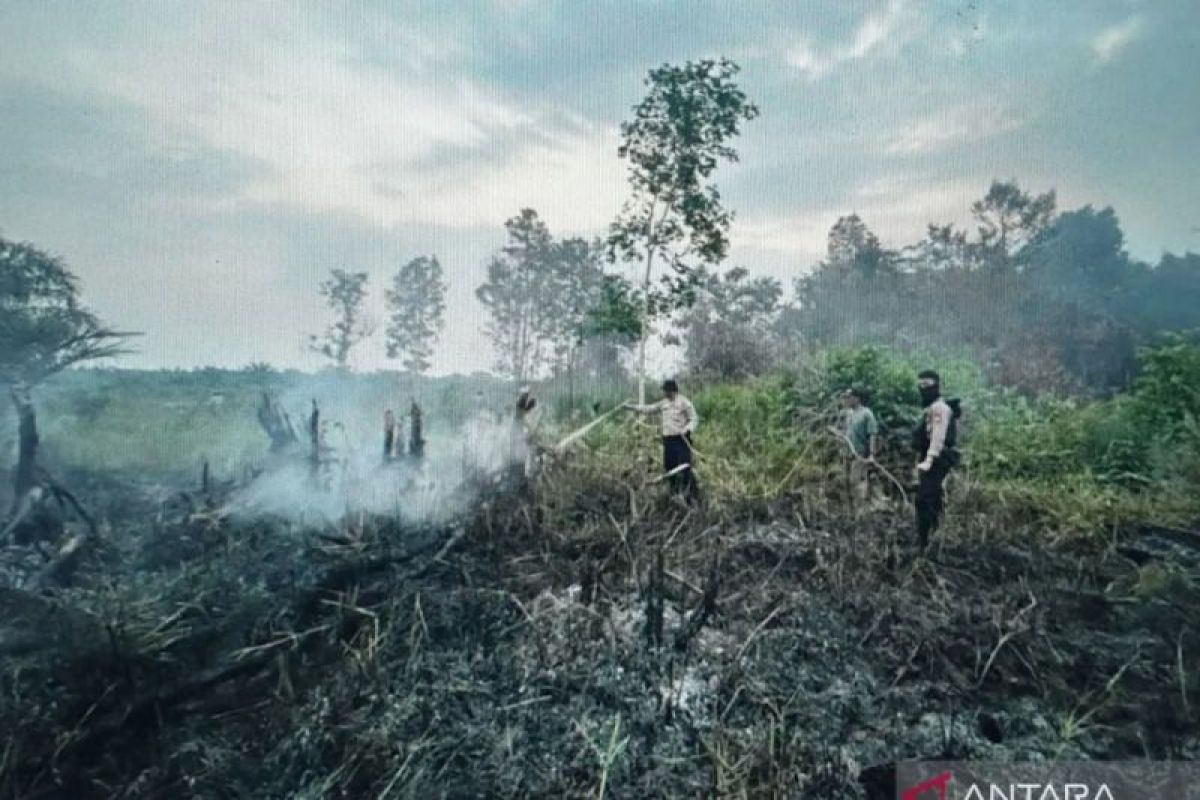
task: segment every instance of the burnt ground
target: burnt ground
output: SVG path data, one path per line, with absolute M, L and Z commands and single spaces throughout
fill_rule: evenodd
M 897 759 L 1194 759 L 1200 755 L 1199 537 L 1170 529 L 1097 532 L 1093 538 L 1056 539 L 1031 521 L 1006 528 L 965 496 L 942 540 L 923 556 L 906 539 L 908 513 L 897 507 L 853 519 L 816 485 L 781 500 L 717 512 L 691 513 L 649 491 L 633 499 L 621 484 L 593 483 L 584 492 L 562 489 L 533 503 L 490 489 L 471 514 L 451 526 L 404 529 L 392 519 L 353 515 L 336 526 L 311 527 L 279 519 L 237 519 L 223 514 L 221 495 L 72 476 L 102 522 L 100 537 L 68 572 L 34 590 L 24 584 L 55 556 L 56 541 L 0 549 L 0 725 L 7 733 L 0 769 L 0 796 L 7 798 L 803 797 L 888 798 Z

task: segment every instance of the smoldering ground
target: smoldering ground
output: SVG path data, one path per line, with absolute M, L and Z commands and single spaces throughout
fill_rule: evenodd
M 507 470 L 522 465 L 528 453 L 524 439 L 515 429 L 513 418 L 498 402 L 500 398 L 478 394 L 455 400 L 463 405 L 451 415 L 429 407 L 419 410 L 424 447 L 420 455 L 410 452 L 414 406 L 400 400 L 384 409 L 377 394 L 362 390 L 360 384 L 331 377 L 314 386 L 288 392 L 278 401 L 284 409 L 318 408 L 322 454 L 320 463 L 314 463 L 307 431 L 298 432 L 301 441 L 292 451 L 267 457 L 253 481 L 233 495 L 225 509 L 244 520 L 263 515 L 281 517 L 304 524 L 333 524 L 347 515 L 358 513 L 391 515 L 408 524 L 443 524 L 470 510 L 480 491 Z M 394 414 L 399 452 L 389 458 L 384 451 L 384 411 Z M 301 414 L 288 411 L 294 424 L 297 418 L 308 424 Z

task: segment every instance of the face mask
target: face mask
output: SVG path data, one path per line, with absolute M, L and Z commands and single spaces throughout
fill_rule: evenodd
M 919 387 L 919 391 L 923 405 L 927 406 L 933 403 L 940 395 L 940 388 L 937 384 L 925 387 Z

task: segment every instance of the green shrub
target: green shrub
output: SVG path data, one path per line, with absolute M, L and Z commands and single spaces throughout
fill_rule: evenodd
M 1139 353 L 1140 372 L 1134 386 L 1132 412 L 1147 433 L 1164 436 L 1185 435 L 1196 429 L 1196 423 L 1200 418 L 1200 344 L 1178 335 L 1174 335 L 1164 339 L 1158 346 L 1145 348 Z

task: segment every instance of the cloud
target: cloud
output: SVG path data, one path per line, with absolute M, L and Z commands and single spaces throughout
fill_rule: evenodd
M 238 4 L 217 15 L 211 11 L 154 21 L 155 36 L 126 32 L 122 46 L 88 47 L 67 39 L 47 55 L 70 76 L 73 91 L 96 102 L 123 104 L 145 113 L 146 149 L 152 154 L 193 150 L 228 154 L 262 166 L 253 177 L 224 198 L 206 198 L 210 208 L 288 208 L 314 213 L 350 214 L 372 224 L 434 223 L 453 228 L 498 224 L 524 206 L 564 209 L 564 226 L 592 228 L 611 216 L 621 167 L 616 157 L 615 128 L 594 127 L 516 100 L 444 59 L 458 48 L 452 40 L 437 48 L 414 31 L 396 28 L 402 59 L 365 58 L 366 48 L 351 46 L 312 13 Z M 7 77 L 37 83 L 49 72 L 16 59 Z M 441 169 L 427 169 L 431 159 L 448 152 L 454 155 Z
M 525 206 L 538 210 L 556 233 L 599 231 L 614 218 L 625 195 L 624 164 L 616 158 L 618 133 L 616 127 L 586 126 L 562 128 L 540 137 L 528 137 L 501 160 L 479 165 L 468 159 L 444 171 L 441 176 L 423 187 L 426 194 L 415 206 L 408 202 L 400 209 L 406 221 L 458 227 L 495 226 Z
M 325 321 L 315 285 L 332 265 L 369 270 L 376 291 L 405 259 L 436 252 L 449 273 L 451 321 L 437 358 L 439 372 L 490 364 L 473 290 L 505 235 L 502 222 L 523 207 L 535 207 L 556 235 L 600 234 L 626 196 L 625 164 L 616 157 L 617 125 L 640 96 L 647 67 L 711 55 L 735 55 L 745 68 L 739 79 L 764 112 L 736 142 L 743 161 L 721 167 L 716 178 L 735 220 L 730 263 L 788 278 L 822 258 L 828 229 L 839 216 L 857 211 L 890 247 L 917 241 L 928 222 L 969 221 L 969 206 L 995 174 L 1058 190 L 1062 201 L 1117 204 L 1134 249 L 1156 258 L 1159 247 L 1195 247 L 1186 199 L 1196 161 L 1188 158 L 1196 114 L 1187 77 L 1194 58 L 1186 4 L 1129 4 L 1105 22 L 1079 9 L 1044 9 L 1023 4 L 920 4 L 907 0 L 817 4 L 800 17 L 793 3 L 770 1 L 731 15 L 727 4 L 655 4 L 651 14 L 636 4 L 551 4 L 501 0 L 470 4 L 283 4 L 203 2 L 107 3 L 99 15 L 78 5 L 0 2 L 0 118 L 14 121 L 0 130 L 2 232 L 62 254 L 83 279 L 87 301 L 114 324 L 146 331 L 137 366 L 269 361 L 312 366 L 302 341 Z M 1079 62 L 1116 63 L 1154 36 L 1134 69 L 1080 85 Z M 385 363 L 378 341 L 360 354 L 362 367 Z M 1076 37 L 1075 56 L 1054 45 Z
M 1145 24 L 1143 17 L 1139 15 L 1134 15 L 1121 22 L 1104 29 L 1097 34 L 1091 41 L 1090 45 L 1093 55 L 1095 65 L 1102 65 L 1112 61 L 1144 34 Z
M 903 130 L 886 136 L 882 144 L 884 152 L 891 155 L 912 155 L 942 150 L 962 144 L 981 141 L 1019 130 L 1027 123 L 1024 117 L 1013 108 L 973 103 L 943 110 L 937 114 L 919 118 L 907 124 Z
M 889 0 L 884 10 L 866 15 L 858 25 L 849 41 L 832 47 L 819 49 L 806 39 L 792 46 L 785 54 L 785 59 L 790 66 L 806 74 L 810 80 L 818 79 L 844 63 L 865 58 L 877 50 L 895 42 L 900 38 L 906 4 L 905 0 Z
M 970 220 L 969 205 L 987 186 L 974 180 L 960 179 L 931 182 L 916 174 L 897 173 L 861 182 L 839 202 L 788 214 L 760 215 L 752 220 L 735 220 L 732 236 L 734 262 L 741 256 L 767 256 L 776 261 L 786 260 L 783 277 L 795 274 L 797 265 L 807 271 L 825 256 L 828 231 L 839 217 L 855 213 L 878 235 L 885 246 L 898 248 L 916 242 L 925 234 L 928 224 L 952 222 L 960 225 Z

